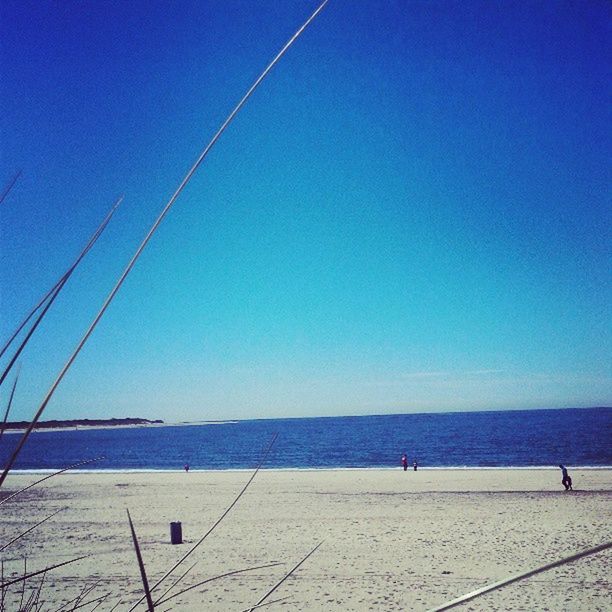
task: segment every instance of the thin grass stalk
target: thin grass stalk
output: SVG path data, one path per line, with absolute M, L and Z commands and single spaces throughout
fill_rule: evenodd
M 252 607 L 248 610 L 251 612 L 259 606 L 274 592 L 313 554 L 321 546 L 323 542 L 320 542 L 301 560 L 278 582 Z
M 2 357 L 8 348 L 29 321 L 39 309 L 49 298 L 65 278 L 66 274 L 64 274 L 43 297 L 32 309 L 5 343 L 0 351 L 0 357 Z
M 1 441 L 6 425 L 12 404 L 13 399 L 20 373 L 21 367 L 19 365 L 10 395 L 5 413 L 2 424 L 0 428 L 0 441 Z
M 102 581 L 99 579 L 90 586 L 86 584 L 83 588 L 81 592 L 77 597 L 75 602 L 71 610 L 77 609 L 84 598 L 88 596 L 98 585 Z
M 122 285 L 146 246 L 169 211 L 211 149 L 256 89 L 282 57 L 307 27 L 323 9 L 329 0 L 324 0 L 322 3 L 290 39 L 264 70 L 232 111 L 192 166 L 153 224 L 104 302 L 101 308 L 49 390 L 14 452 L 0 478 L 0 488 L 34 427 L 40 418 L 55 391 L 100 320 Z
M 105 599 L 111 594 L 107 593 L 103 595 L 87 601 L 80 603 L 71 609 L 70 611 L 78 609 Z M 68 605 L 72 604 L 75 600 L 81 598 L 78 596 L 70 600 L 53 611 L 56 612 L 61 612 L 64 610 L 66 610 Z M 114 609 L 118 606 L 114 606 L 113 609 Z
M 105 218 L 96 230 L 79 256 L 60 280 L 52 291 L 44 307 L 9 362 L 0 378 L 0 386 L 2 384 L 16 361 L 57 297 L 81 261 L 97 241 L 107 226 L 117 208 L 123 199 L 122 195 L 115 203 Z M 11 338 L 7 346 L 12 342 L 16 335 L 21 329 L 21 327 Z
M 291 599 L 291 596 L 287 596 L 285 597 L 269 601 L 267 601 L 261 604 L 259 604 L 241 611 L 242 612 L 249 612 L 254 609 L 257 609 Z
M 49 479 L 59 475 L 69 470 L 101 460 L 105 459 L 104 456 L 92 459 L 83 461 L 64 468 L 41 479 L 11 494 L 5 498 L 0 501 L 0 506 L 12 499 L 18 495 L 39 484 Z
M 23 612 L 31 612 L 33 608 L 33 604 L 36 594 L 36 589 L 33 589 L 30 593 L 30 594 L 23 609 Z
M 60 605 L 61 606 L 52 612 L 60 612 L 63 610 L 67 609 L 67 607 L 75 602 L 79 597 L 79 595 L 77 595 L 77 596 Z
M 36 589 L 32 589 L 25 604 L 21 609 L 24 612 L 29 612 L 31 609 L 34 599 L 36 595 Z
M 5 188 L 0 196 L 0 205 L 3 202 L 10 192 L 18 179 L 22 172 L 21 170 L 18 170 Z
M 81 603 L 77 606 L 72 609 L 75 610 L 79 609 L 91 604 L 96 603 L 96 607 L 95 605 L 91 612 L 92 612 L 104 602 L 104 600 L 108 598 L 109 592 L 99 597 Z
M 149 612 L 154 612 L 154 607 L 145 568 L 138 541 L 129 510 L 127 510 L 128 518 L 135 550 L 140 570 L 144 590 Z
M 92 608 L 90 612 L 94 612 L 104 601 L 108 596 L 108 594 L 105 594 L 107 595 L 102 596 L 96 605 Z M 95 602 L 97 600 L 92 600 L 86 603 L 82 606 L 88 605 Z
M 87 243 L 79 255 L 67 270 L 54 285 L 39 301 L 36 305 L 29 313 L 17 328 L 5 344 L 0 351 L 0 358 L 4 353 L 16 337 L 31 318 L 48 299 L 67 276 L 70 276 L 95 243 L 110 221 L 116 210 L 123 199 L 123 195 L 116 201 L 105 218 L 92 235 Z
M 124 601 L 120 599 L 109 611 L 110 612 L 114 612 L 114 610 L 120 606 L 123 602 Z
M 201 586 L 207 583 L 226 577 L 233 575 L 250 571 L 282 565 L 282 563 L 277 562 L 268 564 L 231 571 L 226 573 L 209 578 L 182 590 L 164 599 L 161 599 L 155 602 L 155 606 L 161 605 L 185 593 Z
M 55 299 L 69 278 L 67 275 L 62 281 L 46 304 L 30 329 L 9 361 L 4 370 L 0 376 L 0 386 L 2 385 L 22 352 L 53 303 Z
M 153 585 L 151 591 L 155 590 L 165 580 L 195 551 L 208 536 L 222 521 L 236 504 L 245 492 L 261 468 L 278 436 L 275 432 L 270 443 L 264 453 L 256 469 L 242 489 L 230 505 L 213 525 L 184 556 Z M 128 612 L 132 612 L 144 599 L 142 596 L 130 609 Z
M 0 547 L 0 552 L 7 548 L 15 542 L 29 533 L 53 517 L 57 514 L 63 510 L 59 509 L 33 526 L 31 527 L 14 538 L 6 544 Z
M 42 593 L 42 588 L 46 578 L 46 574 L 45 572 L 42 576 L 41 581 L 39 585 L 37 595 L 35 600 L 34 605 L 37 609 L 40 597 L 41 591 Z
M 23 606 L 23 599 L 25 591 L 25 586 L 27 578 L 25 578 L 27 574 L 27 557 L 24 557 L 24 580 L 23 579 L 22 585 L 21 598 L 20 603 L 19 610 L 21 610 Z
M 482 595 L 501 588 L 508 585 L 548 570 L 606 550 L 612 546 L 612 542 L 608 542 L 587 550 L 583 551 L 562 559 L 510 577 L 485 586 L 441 605 L 432 609 L 428 612 L 441 612 L 445 611 L 472 600 Z
M 19 578 L 14 579 L 7 582 L 3 581 L 0 585 L 0 589 L 5 589 L 13 584 L 17 584 L 28 579 L 39 575 L 44 573 L 64 566 L 81 560 L 86 558 L 90 555 L 84 555 L 79 557 L 57 564 L 50 566 L 32 573 L 26 576 Z
M 197 562 L 192 565 L 172 583 L 170 587 L 161 595 L 159 597 L 153 604 L 158 605 L 161 600 L 173 589 L 178 585 L 197 564 Z

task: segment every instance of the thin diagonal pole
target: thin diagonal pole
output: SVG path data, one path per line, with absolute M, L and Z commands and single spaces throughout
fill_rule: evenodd
M 0 377 L 0 385 L 2 384 L 19 356 L 34 332 L 61 291 L 81 261 L 93 246 L 105 229 L 117 208 L 123 199 L 122 195 L 115 203 L 103 221 L 98 227 L 79 256 L 53 289 L 48 299 L 46 304 L 29 331 L 14 354 L 9 363 Z M 5 347 L 8 347 L 12 341 L 23 327 L 23 324 L 13 335 Z M 30 314 L 26 319 L 26 323 L 31 316 Z M 37 311 L 35 309 L 32 314 Z
M 156 230 L 188 183 L 211 149 L 256 89 L 287 51 L 310 24 L 323 9 L 329 0 L 324 0 L 321 4 L 291 38 L 263 71 L 236 106 L 191 167 L 137 249 L 124 271 L 104 302 L 100 310 L 52 385 L 10 459 L 0 478 L 0 488 L 4 482 L 18 455 L 55 391 L 100 320 Z

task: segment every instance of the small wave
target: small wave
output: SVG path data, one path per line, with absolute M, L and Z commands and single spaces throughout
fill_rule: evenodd
M 466 470 L 473 471 L 534 470 L 559 470 L 558 466 L 539 465 L 541 466 L 437 466 L 419 467 L 419 471 L 462 471 Z M 402 467 L 286 467 L 260 468 L 265 472 L 288 472 L 297 471 L 301 472 L 356 471 L 402 471 Z M 67 474 L 111 474 L 184 473 L 184 469 L 130 468 L 111 468 L 107 469 L 80 469 L 68 470 Z M 232 472 L 253 472 L 255 468 L 239 468 L 229 467 L 227 468 L 190 468 L 189 473 Z M 20 475 L 52 474 L 63 468 L 25 469 L 12 470 L 11 474 Z M 573 471 L 580 470 L 612 470 L 612 465 L 600 466 L 590 466 L 569 466 Z

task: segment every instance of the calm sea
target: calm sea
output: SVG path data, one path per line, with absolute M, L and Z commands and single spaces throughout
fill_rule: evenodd
M 15 469 L 59 469 L 83 460 L 104 455 L 105 459 L 87 467 L 98 470 L 175 470 L 187 463 L 194 469 L 252 469 L 257 464 L 262 451 L 276 432 L 278 437 L 264 468 L 397 468 L 402 453 L 407 453 L 410 462 L 417 457 L 420 467 L 502 467 L 555 466 L 560 463 L 570 466 L 612 466 L 612 408 L 575 409 L 393 415 L 257 420 L 222 423 L 124 429 L 83 430 L 33 433 L 22 452 Z M 19 435 L 4 435 L 0 449 L 0 459 L 3 463 Z

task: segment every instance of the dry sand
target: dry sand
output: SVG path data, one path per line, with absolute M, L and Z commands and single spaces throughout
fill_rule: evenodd
M 281 586 L 271 599 L 290 597 L 263 610 L 426 610 L 489 583 L 611 540 L 610 513 L 612 470 L 572 470 L 576 491 L 562 491 L 560 470 L 424 470 L 414 471 L 386 470 L 262 471 L 225 520 L 201 545 L 184 566 L 198 563 L 183 583 L 187 586 L 229 571 L 277 561 L 284 565 L 222 578 L 169 601 L 159 610 L 246 610 L 321 540 L 322 547 Z M 129 507 L 137 530 L 150 579 L 152 583 L 213 525 L 248 480 L 249 472 L 192 472 L 188 473 L 124 473 L 66 474 L 49 480 L 2 506 L 2 543 L 60 508 L 61 512 L 3 552 L 5 576 L 22 571 L 24 554 L 30 571 L 86 554 L 91 557 L 48 574 L 41 596 L 44 611 L 56 609 L 61 602 L 77 596 L 85 585 L 101 580 L 85 600 L 112 592 L 97 610 L 110 610 L 120 598 L 133 604 L 141 594 L 140 580 L 126 515 Z M 533 611 L 612 610 L 609 576 L 612 549 L 608 550 L 514 584 L 463 605 L 458 610 L 520 610 Z M 32 482 L 37 476 L 12 475 L 3 488 L 3 494 Z M 182 521 L 184 545 L 169 544 L 169 522 Z M 9 590 L 8 609 L 17 609 L 21 593 L 19 586 Z M 116 610 L 128 610 L 131 605 L 121 604 Z

